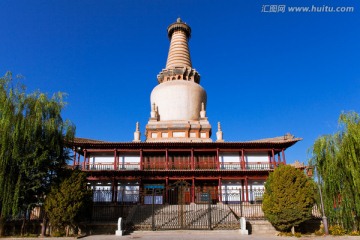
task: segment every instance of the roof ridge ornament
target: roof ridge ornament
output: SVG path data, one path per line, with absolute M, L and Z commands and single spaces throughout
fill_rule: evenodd
M 141 142 L 140 138 L 141 134 L 139 130 L 139 122 L 136 122 L 136 129 L 134 133 L 134 138 L 133 142 Z
M 221 129 L 221 125 L 219 121 L 218 124 L 218 130 L 216 134 L 217 139 L 216 142 L 224 142 L 223 137 L 223 133 Z

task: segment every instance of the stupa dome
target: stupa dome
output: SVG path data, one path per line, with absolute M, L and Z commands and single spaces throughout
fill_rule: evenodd
M 173 80 L 157 85 L 153 90 L 150 97 L 151 103 L 151 107 L 154 103 L 157 108 L 158 113 L 159 117 L 158 121 L 179 120 L 199 120 L 200 116 L 201 107 L 202 101 L 206 107 L 206 102 L 207 98 L 206 91 L 198 84 L 194 82 L 181 80 Z

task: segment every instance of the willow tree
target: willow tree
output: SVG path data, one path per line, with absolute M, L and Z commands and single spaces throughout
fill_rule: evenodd
M 0 237 L 1 235 L 5 217 L 14 216 L 21 212 L 25 213 L 36 205 L 44 202 L 44 197 L 50 190 L 51 185 L 55 181 L 65 165 L 69 157 L 68 151 L 65 147 L 65 141 L 73 137 L 75 128 L 71 123 L 62 119 L 61 112 L 65 105 L 62 93 L 54 94 L 53 98 L 48 98 L 47 95 L 40 92 L 35 92 L 30 94 L 26 94 L 24 86 L 14 84 L 11 73 L 7 73 L 4 77 L 0 79 L 0 226 Z
M 339 131 L 332 135 L 327 135 L 319 137 L 315 142 L 311 150 L 312 154 L 310 162 L 316 169 L 317 177 L 323 192 L 324 202 L 324 209 L 328 218 L 330 225 L 341 224 L 347 231 L 359 230 L 360 224 L 360 133 L 360 117 L 356 112 L 342 113 L 339 118 Z
M 9 215 L 17 213 L 17 208 L 13 203 L 15 193 L 14 190 L 17 183 L 17 178 L 19 171 L 16 160 L 12 158 L 13 153 L 16 143 L 14 140 L 14 133 L 19 126 L 19 124 L 15 124 L 20 122 L 22 117 L 23 103 L 24 102 L 23 95 L 16 91 L 15 91 L 9 86 L 11 81 L 11 74 L 7 73 L 4 77 L 0 79 L 0 236 L 3 236 L 3 230 L 5 217 Z

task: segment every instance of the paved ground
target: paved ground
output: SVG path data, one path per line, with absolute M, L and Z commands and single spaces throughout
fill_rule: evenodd
M 299 239 L 294 237 L 282 237 L 271 235 L 240 235 L 238 231 L 235 230 L 231 231 L 230 230 L 224 231 L 193 231 L 180 230 L 176 231 L 138 231 L 133 233 L 129 235 L 122 236 L 108 235 L 95 235 L 82 238 L 80 239 L 87 240 L 128 240 L 132 239 L 147 240 L 231 240 L 236 239 L 253 240 L 272 239 L 283 240 L 287 240 L 291 239 L 294 240 Z M 359 240 L 360 238 L 359 236 L 354 236 L 336 237 L 330 236 L 322 237 L 308 236 L 299 238 L 305 240 L 338 240 L 342 239 L 353 240 Z M 45 238 L 46 240 L 50 239 L 57 240 L 71 240 L 75 238 Z M 40 238 L 23 238 L 29 240 L 42 239 Z M 12 238 L 6 238 L 9 239 L 14 239 Z
M 151 231 L 147 232 L 135 232 L 130 235 L 126 235 L 121 237 L 111 236 L 90 236 L 83 239 L 86 240 L 94 240 L 98 239 L 107 240 L 123 239 L 130 240 L 128 239 L 151 240 L 213 240 L 231 240 L 235 239 L 254 240 L 269 239 L 286 240 L 290 239 L 295 240 L 298 238 L 292 237 L 282 237 L 271 235 L 240 235 L 238 230 L 228 231 L 192 231 L 181 230 L 177 231 L 161 231 L 155 232 Z M 313 240 L 318 239 L 328 240 L 333 239 L 346 239 L 350 240 L 360 239 L 360 237 L 334 237 L 330 236 L 324 237 L 303 237 L 300 239 L 309 239 Z

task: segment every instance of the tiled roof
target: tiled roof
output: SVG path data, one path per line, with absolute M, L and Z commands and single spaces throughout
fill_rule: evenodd
M 290 134 L 285 134 L 287 135 L 276 137 L 249 141 L 237 142 L 112 142 L 82 138 L 75 138 L 73 142 L 68 144 L 75 147 L 90 148 L 138 148 L 180 148 L 180 147 L 187 148 L 249 148 L 287 148 L 291 146 L 297 142 L 302 140 L 302 138 L 296 138 Z
M 75 144 L 84 144 L 99 143 L 106 143 L 108 142 L 100 140 L 96 140 L 85 138 L 75 138 L 74 141 Z
M 283 136 L 274 137 L 272 138 L 268 138 L 256 140 L 249 141 L 247 142 L 260 143 L 282 143 L 296 140 L 299 141 L 303 139 L 301 138 L 295 138 L 294 136 L 289 133 L 288 133 Z

